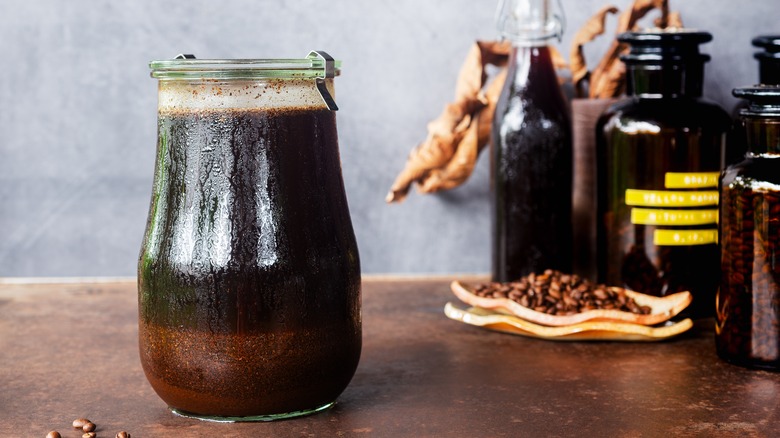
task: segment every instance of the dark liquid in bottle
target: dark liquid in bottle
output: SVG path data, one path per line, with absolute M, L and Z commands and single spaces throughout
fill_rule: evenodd
M 342 181 L 334 112 L 306 108 L 290 110 L 213 110 L 160 113 L 158 159 L 147 233 L 139 262 L 140 353 L 144 370 L 155 391 L 172 407 L 200 415 L 237 416 L 268 415 L 314 409 L 330 403 L 345 389 L 357 366 L 361 349 L 360 278 L 358 255 Z
M 493 281 L 512 281 L 530 273 L 553 269 L 570 272 L 572 255 L 572 158 L 571 129 L 566 105 L 552 65 L 549 49 L 545 47 L 521 47 L 515 49 L 504 89 L 498 103 L 494 119 L 492 153 L 492 175 Z

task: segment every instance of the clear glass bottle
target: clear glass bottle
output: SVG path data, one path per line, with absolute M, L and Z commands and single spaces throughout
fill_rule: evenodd
M 710 33 L 689 31 L 662 31 L 658 32 L 632 32 L 621 34 L 618 39 L 630 45 L 630 52 L 621 58 L 626 65 L 628 99 L 611 106 L 597 123 L 598 264 L 600 281 L 645 293 L 661 296 L 687 290 L 695 297 L 686 314 L 693 317 L 712 316 L 714 298 L 718 283 L 716 272 L 718 264 L 717 231 L 717 180 L 724 165 L 725 141 L 730 125 L 729 115 L 718 105 L 701 100 L 704 64 L 710 57 L 699 52 L 699 44 L 712 40 Z
M 748 148 L 744 161 L 725 170 L 720 182 L 720 242 L 721 278 L 716 303 L 716 347 L 719 356 L 729 362 L 744 366 L 775 370 L 780 370 L 780 266 L 777 262 L 780 258 L 780 85 L 734 89 L 733 95 L 749 100 L 749 105 L 740 111 L 740 121 Z
M 357 366 L 361 349 L 360 281 L 359 258 L 342 179 L 335 114 L 331 109 L 333 84 L 338 64 L 328 57 L 290 60 L 209 60 L 181 59 L 151 62 L 152 76 L 159 80 L 157 161 L 149 216 L 138 265 L 140 357 L 146 376 L 157 394 L 179 414 L 223 421 L 269 420 L 307 414 L 328 408 L 346 387 Z
M 551 39 L 560 36 L 562 29 L 561 20 L 553 14 L 547 0 L 506 1 L 501 4 L 499 11 L 499 31 L 512 42 L 508 74 L 495 111 L 492 134 L 491 161 L 492 274 L 493 281 L 510 281 L 532 272 L 540 272 L 549 268 L 570 272 L 572 259 L 572 148 L 569 110 L 558 82 L 548 45 Z

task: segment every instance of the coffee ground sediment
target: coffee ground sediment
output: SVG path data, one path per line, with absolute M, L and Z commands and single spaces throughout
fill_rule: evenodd
M 147 378 L 161 398 L 171 406 L 187 412 L 203 415 L 237 416 L 269 415 L 313 409 L 331 402 L 347 387 L 359 361 L 361 331 L 359 325 L 342 324 L 325 327 L 301 327 L 291 330 L 244 334 L 220 334 L 141 323 L 139 330 L 142 362 Z

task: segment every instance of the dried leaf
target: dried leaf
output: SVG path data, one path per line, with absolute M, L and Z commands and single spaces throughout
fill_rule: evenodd
M 684 27 L 679 11 L 673 11 L 668 13 L 668 15 L 666 18 L 666 26 L 661 26 L 663 20 L 661 16 L 657 19 L 656 19 L 654 24 L 659 28 L 666 29 L 679 29 Z
M 471 173 L 477 158 L 478 150 L 477 151 L 478 122 L 479 116 L 485 114 L 483 110 L 474 117 L 469 117 L 470 125 L 458 143 L 457 150 L 449 162 L 442 169 L 434 169 L 419 181 L 418 190 L 422 193 L 429 193 L 453 188 L 465 181 Z
M 501 67 L 502 66 L 506 65 L 512 47 L 511 42 L 507 40 L 501 41 L 477 41 L 477 45 L 480 47 L 483 66 L 489 64 Z
M 487 78 L 485 67 L 486 63 L 501 65 L 505 64 L 508 53 L 511 47 L 509 42 L 478 42 L 472 46 L 460 71 L 456 87 L 454 102 L 447 105 L 439 117 L 428 124 L 428 134 L 425 140 L 410 153 L 404 168 L 396 178 L 386 198 L 387 202 L 400 202 L 405 198 L 412 184 L 425 178 L 433 171 L 444 167 L 450 162 L 456 152 L 457 146 L 466 134 L 475 114 L 485 107 L 488 103 L 480 92 Z
M 612 5 L 608 5 L 601 8 L 594 16 L 590 18 L 580 30 L 575 34 L 570 55 L 572 83 L 581 95 L 581 82 L 587 77 L 588 73 L 587 65 L 584 57 L 583 50 L 584 44 L 592 41 L 598 36 L 603 34 L 605 30 L 605 22 L 608 14 L 617 14 L 618 8 Z
M 627 49 L 626 45 L 614 40 L 607 52 L 600 62 L 591 74 L 590 89 L 590 98 L 602 98 L 615 97 L 613 93 L 617 90 L 622 89 L 622 85 L 616 86 L 615 80 L 616 74 L 626 69 L 617 66 L 614 64 L 621 64 L 618 57 Z M 631 9 L 620 14 L 618 21 L 617 33 L 619 34 L 635 28 L 637 22 L 645 16 L 650 11 L 657 8 L 663 10 L 664 6 L 668 0 L 636 0 L 633 4 Z M 624 81 L 621 77 L 620 82 Z
M 656 26 L 662 29 L 668 28 L 669 18 L 669 13 L 668 0 L 663 0 L 661 7 L 661 15 L 656 21 Z
M 614 62 L 609 67 L 601 76 L 599 85 L 600 91 L 596 98 L 610 98 L 619 96 L 625 92 L 625 86 L 626 68 L 624 62 Z
M 485 97 L 487 102 L 487 106 L 482 111 L 479 122 L 479 144 L 480 150 L 486 146 L 490 140 L 492 129 L 492 123 L 496 107 L 507 76 L 507 70 L 505 69 L 497 75 L 488 87 L 485 93 Z
M 636 0 L 632 6 L 631 10 L 624 13 L 625 17 L 621 16 L 625 22 L 619 25 L 618 32 L 623 32 L 634 28 L 643 17 L 653 9 L 658 9 L 662 11 L 667 10 L 668 12 L 668 0 Z
M 558 49 L 554 46 L 549 46 L 548 49 L 550 53 L 552 62 L 554 69 L 559 70 L 569 69 L 569 66 L 565 59 Z
M 456 152 L 444 168 L 431 171 L 428 175 L 421 180 L 418 188 L 421 193 L 431 193 L 454 188 L 461 184 L 470 177 L 476 164 L 479 153 L 488 143 L 490 139 L 493 118 L 497 102 L 508 71 L 504 69 L 496 76 L 487 88 L 483 98 L 489 103 L 472 117 L 469 128 L 458 144 Z

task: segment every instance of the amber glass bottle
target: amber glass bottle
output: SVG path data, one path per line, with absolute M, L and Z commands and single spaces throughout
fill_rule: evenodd
M 503 34 L 513 42 L 507 79 L 497 105 L 492 133 L 491 178 L 493 281 L 510 281 L 532 272 L 539 272 L 549 268 L 570 271 L 572 254 L 571 203 L 572 191 L 572 152 L 570 120 L 567 105 L 557 80 L 548 45 L 550 40 L 560 33 L 556 20 L 550 13 L 547 1 L 506 2 L 503 20 L 498 22 Z
M 712 36 L 707 32 L 676 31 L 678 32 L 628 33 L 620 35 L 619 40 L 632 46 L 630 52 L 622 57 L 627 67 L 627 91 L 630 98 L 613 106 L 601 117 L 597 126 L 598 150 L 598 261 L 600 281 L 659 296 L 687 290 L 695 296 L 687 315 L 695 317 L 711 316 L 717 283 L 718 252 L 717 241 L 717 181 L 723 165 L 726 134 L 730 126 L 730 117 L 721 107 L 701 100 L 704 64 L 710 57 L 699 52 L 699 44 L 710 41 Z
M 749 148 L 744 161 L 727 169 L 723 174 L 720 185 L 720 213 L 721 277 L 717 300 L 716 348 L 719 356 L 730 362 L 751 367 L 780 370 L 780 266 L 777 262 L 780 258 L 780 86 L 758 86 L 734 90 L 734 95 L 749 100 L 750 104 L 740 111 L 740 122 Z

